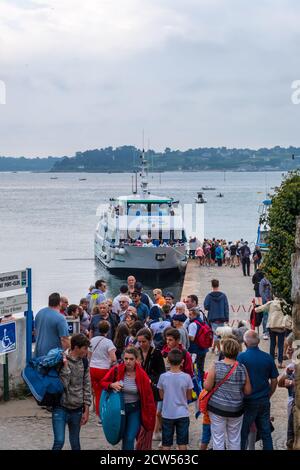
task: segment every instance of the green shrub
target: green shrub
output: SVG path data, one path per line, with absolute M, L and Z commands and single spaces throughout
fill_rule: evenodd
M 270 248 L 264 259 L 264 269 L 273 286 L 274 292 L 281 297 L 291 304 L 291 288 L 292 284 L 291 273 L 291 256 L 295 250 L 296 217 L 300 215 L 300 171 L 295 171 L 288 174 L 275 194 L 272 198 L 272 205 L 269 210 L 268 221 L 270 228 L 270 232 L 268 238 Z

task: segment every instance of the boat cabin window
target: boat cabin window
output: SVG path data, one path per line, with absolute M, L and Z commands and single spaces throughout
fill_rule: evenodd
M 131 216 L 138 216 L 148 214 L 148 204 L 136 203 L 128 203 L 127 206 L 127 214 Z
M 170 214 L 170 206 L 166 203 L 156 204 L 158 203 L 152 203 L 150 209 L 152 214 L 155 215 L 161 216 L 165 216 Z

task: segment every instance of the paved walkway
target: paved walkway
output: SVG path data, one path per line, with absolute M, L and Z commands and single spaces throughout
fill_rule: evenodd
M 182 299 L 191 294 L 198 295 L 200 304 L 202 304 L 205 297 L 211 290 L 211 279 L 218 279 L 220 283 L 220 290 L 226 293 L 229 302 L 230 310 L 230 319 L 249 319 L 254 293 L 252 281 L 252 276 L 243 276 L 241 267 L 234 268 L 213 266 L 209 267 L 199 267 L 198 260 L 189 260 L 186 271 L 182 292 Z M 251 265 L 252 273 L 253 275 L 253 268 Z
M 51 422 L 51 414 L 38 407 L 33 398 L 29 397 L 24 400 L 13 400 L 4 404 L 0 402 L 0 449 L 50 449 L 53 441 Z M 183 298 L 190 294 L 198 294 L 201 303 L 204 297 L 211 289 L 210 283 L 211 279 L 216 278 L 220 280 L 220 288 L 228 295 L 230 307 L 230 319 L 249 319 L 249 314 L 247 310 L 250 305 L 253 295 L 253 288 L 250 277 L 244 277 L 240 268 L 232 269 L 224 267 L 220 268 L 216 267 L 199 267 L 196 261 L 189 261 L 182 292 Z M 275 417 L 273 439 L 275 449 L 285 449 L 287 422 L 287 390 L 278 388 L 272 400 L 272 409 L 271 414 Z M 82 428 L 81 435 L 82 449 L 101 450 L 112 449 L 105 439 L 102 428 L 97 426 L 95 415 L 91 412 L 90 422 Z M 191 410 L 190 441 L 190 449 L 198 450 L 201 431 L 201 419 L 195 420 L 194 415 L 194 404 L 190 405 Z M 216 358 L 214 354 L 208 353 L 206 361 L 206 369 Z M 269 342 L 262 340 L 260 347 L 268 352 Z M 157 449 L 159 444 L 156 440 L 152 448 Z M 66 442 L 65 448 L 69 449 L 69 443 Z M 114 449 L 120 449 L 119 445 Z M 259 443 L 257 449 L 261 448 Z

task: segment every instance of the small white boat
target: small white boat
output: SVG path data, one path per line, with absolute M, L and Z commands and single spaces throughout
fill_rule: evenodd
M 197 198 L 194 198 L 196 203 L 200 204 L 207 203 L 207 199 L 206 201 L 203 196 L 205 194 L 202 192 L 197 192 Z

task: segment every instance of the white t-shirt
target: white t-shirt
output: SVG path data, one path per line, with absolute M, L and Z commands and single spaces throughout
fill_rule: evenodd
M 196 336 L 197 332 L 197 324 L 194 322 L 193 322 L 189 324 L 188 329 L 188 334 L 189 336 L 194 338 Z
M 111 340 L 103 336 L 96 336 L 91 339 L 91 343 L 90 350 L 92 354 L 89 366 L 92 367 L 102 369 L 110 369 L 111 365 L 111 360 L 109 356 L 109 352 L 117 350 L 115 346 Z
M 171 327 L 171 322 L 167 321 L 156 321 L 158 322 L 151 323 L 149 326 L 154 336 L 159 333 L 163 333 L 165 329 Z
M 164 392 L 164 396 L 162 410 L 162 417 L 168 419 L 176 419 L 184 417 L 189 417 L 189 410 L 187 400 L 187 391 L 193 389 L 193 383 L 190 375 L 183 372 L 176 373 L 169 371 L 160 376 L 157 387 Z

